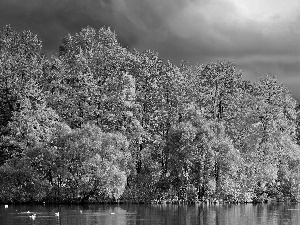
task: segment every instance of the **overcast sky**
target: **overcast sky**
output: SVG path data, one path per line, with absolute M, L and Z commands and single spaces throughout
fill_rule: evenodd
M 218 60 L 225 60 L 234 61 L 238 68 L 242 70 L 245 79 L 254 80 L 259 76 L 267 73 L 275 76 L 288 87 L 296 98 L 300 101 L 300 0 L 0 0 L 0 27 L 9 24 L 19 30 L 30 30 L 38 35 L 43 43 L 44 51 L 56 53 L 62 38 L 69 33 L 73 34 L 88 25 L 98 29 L 103 26 L 108 26 L 115 30 L 121 43 L 131 48 L 135 48 L 141 51 L 150 49 L 158 52 L 163 59 L 167 59 L 176 64 L 182 60 L 186 60 L 192 63 L 199 63 L 214 62 Z

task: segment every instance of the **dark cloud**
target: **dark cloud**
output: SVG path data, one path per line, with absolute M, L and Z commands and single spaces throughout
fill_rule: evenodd
M 260 5 L 259 1 L 254 1 L 257 5 L 252 10 L 260 10 L 257 14 L 251 12 L 249 2 L 244 0 L 139 0 L 13 0 L 0 0 L 0 27 L 9 24 L 20 30 L 28 29 L 38 34 L 46 51 L 56 52 L 62 37 L 68 34 L 77 32 L 82 28 L 88 25 L 97 28 L 104 26 L 110 26 L 117 34 L 121 43 L 125 45 L 142 51 L 148 49 L 156 50 L 164 59 L 168 59 L 177 64 L 183 59 L 194 63 L 198 62 L 202 63 L 220 60 L 234 60 L 240 69 L 244 70 L 247 79 L 253 79 L 262 74 L 269 73 L 276 75 L 278 79 L 291 87 L 295 96 L 300 100 L 300 95 L 295 88 L 296 84 L 300 85 L 299 75 L 300 55 L 300 4 L 295 0 L 290 1 L 295 5 L 283 9 L 279 0 L 267 1 L 272 3 L 273 11 L 267 6 Z

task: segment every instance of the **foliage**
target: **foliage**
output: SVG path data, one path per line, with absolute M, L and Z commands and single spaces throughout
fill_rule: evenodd
M 127 202 L 149 202 L 153 200 L 174 202 L 208 200 L 218 201 L 241 202 L 276 200 L 299 200 L 300 179 L 299 174 L 300 151 L 299 144 L 299 106 L 288 90 L 273 77 L 268 75 L 262 76 L 255 82 L 245 80 L 232 62 L 219 62 L 193 65 L 183 62 L 179 67 L 161 59 L 158 53 L 148 50 L 142 53 L 122 47 L 115 33 L 104 27 L 97 30 L 89 26 L 74 35 L 70 34 L 63 38 L 58 55 L 49 57 L 42 52 L 41 41 L 30 31 L 19 32 L 6 25 L 0 32 L 0 201 L 7 202 L 47 201 L 52 202 L 83 202 L 87 201 L 102 202 L 119 200 Z

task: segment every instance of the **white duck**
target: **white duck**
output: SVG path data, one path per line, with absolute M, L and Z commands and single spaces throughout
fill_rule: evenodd
M 31 215 L 29 217 L 33 220 L 35 220 L 36 216 L 36 214 Z

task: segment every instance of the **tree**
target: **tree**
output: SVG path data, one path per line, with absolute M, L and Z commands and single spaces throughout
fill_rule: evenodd
M 72 128 L 78 128 L 83 124 L 89 121 L 97 121 L 98 125 L 105 131 L 113 131 L 117 130 L 121 132 L 124 116 L 128 115 L 127 111 L 132 111 L 134 96 L 134 80 L 131 79 L 127 69 L 131 66 L 130 60 L 134 60 L 132 54 L 118 43 L 116 36 L 110 29 L 102 28 L 97 31 L 91 27 L 87 27 L 74 35 L 69 35 L 64 38 L 60 50 L 59 57 L 53 62 L 52 75 L 53 79 L 51 83 L 47 88 L 50 92 L 49 100 L 53 106 Z M 129 85 L 133 85 L 130 90 Z
M 0 125 L 1 147 L 1 164 L 11 157 L 17 149 L 8 141 L 8 136 L 15 140 L 19 138 L 20 134 L 17 130 L 28 129 L 32 130 L 23 132 L 31 133 L 31 139 L 37 134 L 37 138 L 46 138 L 48 137 L 40 137 L 45 134 L 45 130 L 41 133 L 32 131 L 35 129 L 40 129 L 39 123 L 46 118 L 56 120 L 57 118 L 54 112 L 46 106 L 40 85 L 40 82 L 44 75 L 44 68 L 48 61 L 42 51 L 41 41 L 37 37 L 37 36 L 29 31 L 25 31 L 19 33 L 9 26 L 5 26 L 0 32 L 0 95 Z M 39 116 L 34 114 L 39 112 Z M 24 127 L 27 122 L 27 128 Z
M 145 148 L 148 146 L 154 146 L 153 143 L 159 140 L 164 142 L 168 136 L 168 132 L 174 122 L 175 124 L 178 119 L 178 108 L 183 101 L 184 93 L 184 78 L 180 72 L 178 67 L 169 62 L 163 63 L 158 54 L 149 50 L 142 53 L 134 52 L 137 58 L 139 63 L 136 70 L 132 72 L 135 77 L 136 83 L 136 102 L 140 107 L 139 120 L 147 135 L 143 140 L 139 142 L 139 148 L 138 155 Z M 160 162 L 164 171 L 167 171 L 168 163 L 169 153 L 165 151 L 160 151 Z
M 230 119 L 230 114 L 234 103 L 234 99 L 238 96 L 239 92 L 239 88 L 241 81 L 241 73 L 237 70 L 232 62 L 224 62 L 220 61 L 216 63 L 208 63 L 204 65 L 196 65 L 194 68 L 184 64 L 181 65 L 182 69 L 181 68 L 182 72 L 188 76 L 187 83 L 188 88 L 187 92 L 189 96 L 187 98 L 194 102 L 198 105 L 203 107 L 206 111 L 205 113 L 208 118 L 213 119 L 217 119 L 220 121 L 222 121 Z
M 44 164 L 53 165 L 52 167 L 42 165 L 41 168 L 48 168 L 48 171 L 43 171 L 44 174 L 48 173 L 48 178 L 51 178 L 51 183 L 57 191 L 56 194 L 60 200 L 75 200 L 79 198 L 80 201 L 85 201 L 90 198 L 105 197 L 109 196 L 118 199 L 125 189 L 126 179 L 129 173 L 131 158 L 130 152 L 128 152 L 128 143 L 125 137 L 120 134 L 103 133 L 100 128 L 95 125 L 91 125 L 87 124 L 80 128 L 73 130 L 66 127 L 53 138 L 47 151 L 55 157 L 44 158 L 41 162 Z M 32 155 L 41 155 L 45 148 L 41 148 L 32 151 L 38 151 Z M 52 163 L 48 161 L 50 159 Z
M 210 197 L 214 196 L 218 197 L 227 195 L 228 190 L 224 189 L 223 184 L 229 178 L 231 174 L 235 172 L 239 162 L 239 152 L 234 148 L 230 139 L 226 136 L 224 125 L 212 120 L 207 120 L 199 109 L 192 104 L 188 104 L 181 110 L 182 114 L 182 121 L 174 126 L 170 129 L 167 145 L 172 154 L 170 162 L 171 167 L 170 170 L 171 179 L 174 179 L 174 186 L 178 185 L 184 187 L 188 185 L 195 185 L 198 191 L 198 197 Z M 215 182 L 214 187 L 209 187 L 209 182 Z
M 274 77 L 264 76 L 254 83 L 244 82 L 242 87 L 241 98 L 236 103 L 237 109 L 232 120 L 228 123 L 236 148 L 239 148 L 242 154 L 244 162 L 240 172 L 242 176 L 240 180 L 245 180 L 238 185 L 244 187 L 245 192 L 261 195 L 257 192 L 265 194 L 267 192 L 266 187 L 270 186 L 274 187 L 279 178 L 278 175 L 282 174 L 281 168 L 287 168 L 281 165 L 289 162 L 289 160 L 298 158 L 299 151 L 295 141 L 295 120 L 296 116 L 295 105 L 295 101 L 284 86 L 277 81 Z M 257 193 L 252 193 L 256 190 Z

